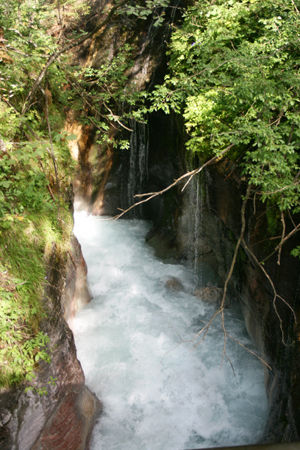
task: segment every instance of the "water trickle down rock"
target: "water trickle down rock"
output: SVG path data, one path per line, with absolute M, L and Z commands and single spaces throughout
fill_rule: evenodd
M 148 178 L 148 153 L 149 149 L 148 128 L 146 124 L 142 124 L 132 121 L 131 126 L 133 130 L 130 139 L 130 152 L 129 167 L 127 191 L 128 204 L 131 205 L 138 200 L 133 196 L 138 193 L 142 193 Z M 135 208 L 132 215 L 137 216 L 137 211 Z

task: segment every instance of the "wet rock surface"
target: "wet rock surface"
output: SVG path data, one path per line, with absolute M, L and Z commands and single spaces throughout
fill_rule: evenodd
M 170 290 L 173 291 L 177 292 L 184 291 L 184 287 L 182 283 L 179 279 L 175 277 L 170 277 L 165 283 L 165 287 Z
M 33 445 L 32 450 L 44 449 L 79 450 L 86 450 L 87 444 L 91 431 L 91 425 L 94 421 L 95 414 L 99 413 L 99 403 L 96 397 L 84 386 L 74 386 L 70 391 L 65 394 L 53 413 L 47 421 L 36 443 Z
M 64 294 L 62 297 L 62 305 L 64 313 L 64 317 L 66 321 L 72 319 L 76 314 L 78 310 L 90 301 L 92 297 L 87 284 L 87 267 L 81 251 L 81 247 L 76 238 L 72 235 L 71 242 L 71 248 L 68 254 L 68 265 L 66 275 Z

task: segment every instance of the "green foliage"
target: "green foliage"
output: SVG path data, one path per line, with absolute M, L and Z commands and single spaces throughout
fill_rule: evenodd
M 189 137 L 187 146 L 190 151 L 202 154 L 208 158 L 218 154 L 227 147 L 233 144 L 230 157 L 238 161 L 242 172 L 256 189 L 262 200 L 274 202 L 281 210 L 290 210 L 295 213 L 300 211 L 299 202 L 300 185 L 299 180 L 299 90 L 299 40 L 300 16 L 292 1 L 283 4 L 281 0 L 231 0 L 207 1 L 197 2 L 187 10 L 183 26 L 173 33 L 170 49 L 169 73 L 161 86 L 157 86 L 152 96 L 151 110 L 161 109 L 167 113 L 172 110 L 183 114 Z
M 63 110 L 69 100 L 66 90 L 66 72 L 56 63 L 49 68 L 47 75 L 27 112 L 21 111 L 36 78 L 50 54 L 58 49 L 57 39 L 48 31 L 56 22 L 57 12 L 51 4 L 38 0 L 34 2 L 27 0 L 21 2 L 12 0 L 0 4 L 0 33 L 4 43 L 0 50 L 0 250 L 1 258 L 0 277 L 0 385 L 8 386 L 25 381 L 30 384 L 41 361 L 49 362 L 48 336 L 41 330 L 41 321 L 46 314 L 42 301 L 45 283 L 45 262 L 55 242 L 58 250 L 65 251 L 71 230 L 69 211 L 65 209 L 73 167 L 67 146 L 68 137 L 62 128 L 64 123 Z M 57 184 L 54 161 L 59 179 Z M 60 63 L 66 62 L 61 58 Z
M 56 46 L 55 40 L 49 33 L 45 33 L 45 21 L 49 27 L 54 24 L 55 12 L 46 4 L 40 1 L 34 2 L 27 0 L 20 2 L 13 0 L 9 2 L 1 2 L 0 11 L 0 29 L 2 29 L 6 45 L 3 51 L 2 60 L 5 64 L 1 64 L 0 89 L 1 94 L 7 100 L 15 104 L 16 100 L 20 101 L 24 101 L 30 85 L 49 55 L 55 50 Z
M 55 241 L 58 251 L 64 251 L 68 250 L 69 236 L 72 228 L 71 219 L 67 210 L 61 210 L 61 221 L 57 221 L 57 212 L 45 215 L 27 213 L 20 216 L 11 216 L 10 228 L 2 231 L 0 238 L 1 263 L 0 268 L 0 363 L 1 370 L 0 384 L 5 386 L 25 381 L 29 382 L 33 380 L 40 361 L 50 362 L 49 351 L 47 347 L 49 338 L 40 328 L 40 321 L 47 316 L 42 304 L 43 292 L 45 281 L 45 273 L 44 260 L 50 253 Z
M 142 20 L 146 20 L 151 16 L 153 20 L 153 26 L 156 27 L 160 26 L 164 22 L 165 16 L 165 8 L 168 8 L 170 5 L 170 0 L 148 0 L 140 2 L 135 1 L 133 2 L 126 2 L 125 6 L 119 10 L 118 14 L 125 14 L 128 16 L 132 16 L 138 19 Z
M 69 99 L 72 103 L 74 108 L 82 112 L 82 101 L 85 105 L 84 113 L 80 120 L 85 124 L 90 124 L 97 129 L 96 136 L 98 144 L 109 144 L 115 147 L 127 148 L 127 146 L 124 141 L 120 141 L 118 136 L 111 132 L 112 128 L 121 128 L 125 126 L 131 116 L 130 110 L 139 101 L 140 95 L 135 88 L 128 81 L 128 73 L 133 65 L 132 47 L 127 43 L 117 51 L 112 60 L 107 57 L 99 67 L 80 67 L 72 75 L 73 84 L 72 85 L 73 89 L 69 94 Z
M 291 256 L 298 257 L 300 258 L 300 246 L 297 246 L 297 247 L 293 249 L 291 253 L 293 255 Z

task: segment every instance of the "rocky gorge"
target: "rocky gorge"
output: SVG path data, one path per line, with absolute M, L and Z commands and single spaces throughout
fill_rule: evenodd
M 101 401 L 85 385 L 84 374 L 77 358 L 73 336 L 67 323 L 81 307 L 91 300 L 86 281 L 86 266 L 78 243 L 73 235 L 69 253 L 63 257 L 53 248 L 47 263 L 47 282 L 43 300 L 49 314 L 41 325 L 50 338 L 51 364 L 41 364 L 35 387 L 37 391 L 47 384 L 48 395 L 40 395 L 16 389 L 0 395 L 1 421 L 0 442 L 3 449 L 87 449 L 93 425 L 101 410 Z M 272 222 L 264 204 L 255 199 L 245 206 L 245 246 L 239 250 L 233 274 L 228 285 L 231 301 L 240 304 L 247 329 L 261 356 L 272 369 L 265 369 L 265 380 L 270 412 L 262 443 L 294 442 L 300 440 L 300 371 L 299 322 L 300 266 L 298 260 L 290 255 L 290 250 L 298 243 L 295 236 L 280 249 L 280 258 L 270 245 Z M 146 239 L 158 257 L 167 262 L 179 261 L 193 268 L 198 278 L 198 285 L 193 294 L 217 305 L 222 301 L 223 289 L 243 222 L 241 211 L 246 188 L 245 181 L 237 166 L 226 157 L 205 169 L 194 177 L 183 191 L 180 184 L 132 210 L 120 220 L 132 217 L 146 219 L 152 224 Z M 131 119 L 126 130 L 111 126 L 109 133 L 111 138 L 120 135 L 127 138 L 130 144 L 127 150 L 115 148 L 109 143 L 98 143 L 96 125 L 82 123 L 78 110 L 65 110 L 65 130 L 75 137 L 68 146 L 77 166 L 73 187 L 77 206 L 97 215 L 116 216 L 135 201 L 135 194 L 162 191 L 182 174 L 201 166 L 204 162 L 196 156 L 187 155 L 185 145 L 187 138 L 182 117 L 178 114 L 155 111 L 147 115 L 147 124 Z M 118 18 L 102 28 L 74 50 L 73 58 L 79 65 L 99 68 L 105 57 L 111 61 L 121 45 L 130 42 L 134 49 L 134 63 L 127 75 L 127 83 L 138 90 L 151 89 L 162 80 L 166 69 L 165 48 L 173 21 L 180 23 L 181 15 L 173 12 L 185 2 L 174 2 L 174 7 L 162 29 L 154 28 L 152 18 L 142 23 L 130 19 Z M 87 33 L 103 17 L 96 12 L 112 5 L 109 1 L 96 1 L 93 5 L 87 24 Z M 169 279 L 167 288 L 177 290 L 182 289 L 180 279 Z
M 271 282 L 252 255 L 252 251 L 262 259 L 268 252 L 268 217 L 264 206 L 259 201 L 247 206 L 246 233 L 249 249 L 241 251 L 230 288 L 233 297 L 239 298 L 248 331 L 260 352 L 273 369 L 266 372 L 266 384 L 270 405 L 270 416 L 265 435 L 265 442 L 299 441 L 299 355 L 298 329 L 295 317 L 299 317 L 299 264 L 289 253 L 297 241 L 292 239 L 282 251 L 279 265 L 276 253 L 265 262 L 264 269 L 271 278 Z M 158 256 L 166 260 L 174 259 L 183 260 L 197 269 L 201 263 L 211 275 L 201 283 L 209 296 L 209 285 L 219 292 L 214 297 L 218 299 L 228 272 L 235 246 L 241 227 L 241 193 L 245 188 L 237 167 L 226 159 L 209 167 L 189 184 L 183 193 L 178 186 L 128 213 L 152 221 L 153 226 L 147 237 L 148 243 L 154 247 Z M 186 159 L 184 148 L 185 134 L 181 117 L 174 114 L 166 115 L 160 112 L 154 112 L 148 116 L 147 124 L 132 123 L 129 152 L 108 149 L 104 150 L 92 140 L 92 132 L 86 129 L 81 131 L 77 149 L 79 166 L 75 186 L 76 195 L 94 214 L 117 215 L 134 201 L 132 193 L 159 192 L 185 172 L 201 165 L 201 161 Z M 149 59 L 156 42 L 150 39 L 146 48 L 137 58 L 139 66 L 136 67 L 139 80 L 143 79 L 141 73 L 145 74 L 144 82 L 149 86 L 153 85 L 160 79 L 165 62 L 154 59 L 151 65 Z

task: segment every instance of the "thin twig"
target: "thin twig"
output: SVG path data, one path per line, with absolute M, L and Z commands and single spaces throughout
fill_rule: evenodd
M 183 192 L 188 184 L 189 184 L 191 180 L 194 176 L 202 171 L 205 167 L 214 163 L 215 162 L 220 160 L 224 155 L 226 153 L 235 145 L 233 144 L 231 144 L 223 150 L 220 154 L 221 155 L 217 155 L 210 160 L 205 163 L 204 165 L 197 169 L 195 169 L 194 173 L 190 175 L 189 179 L 188 180 L 183 187 L 181 191 Z
M 273 281 L 268 273 L 262 264 L 260 263 L 255 255 L 250 249 L 246 243 L 244 239 L 242 239 L 242 244 L 246 252 L 249 254 L 256 264 L 261 270 L 262 271 L 269 282 L 273 292 L 273 300 L 272 302 L 275 313 L 279 321 L 282 339 L 282 344 L 286 345 L 284 333 L 283 328 L 283 322 L 277 308 L 276 300 L 279 299 L 290 309 L 293 315 L 295 323 L 297 323 L 297 319 L 296 314 L 294 310 L 290 304 L 278 294 Z
M 255 217 L 256 213 L 256 198 L 257 192 L 255 192 L 253 198 L 253 214 Z
M 201 339 L 197 341 L 194 345 L 195 346 L 199 345 L 200 342 L 204 340 L 207 334 L 210 327 L 214 321 L 217 316 L 221 313 L 221 309 L 219 307 L 214 313 L 206 324 L 196 333 L 194 341 L 195 340 L 201 336 Z
M 239 238 L 236 244 L 233 257 L 231 263 L 231 265 L 224 284 L 222 300 L 220 306 L 214 313 L 210 319 L 199 331 L 196 335 L 196 339 L 201 335 L 201 339 L 194 345 L 198 345 L 202 341 L 203 341 L 216 317 L 221 314 L 221 321 L 223 332 L 224 339 L 223 348 L 223 360 L 226 358 L 229 362 L 234 373 L 234 368 L 230 358 L 227 353 L 226 348 L 228 338 L 236 342 L 243 348 L 258 359 L 260 361 L 270 370 L 272 370 L 271 366 L 260 356 L 255 352 L 248 348 L 237 339 L 231 336 L 228 332 L 225 323 L 225 305 L 227 294 L 227 290 L 229 282 L 232 276 L 240 246 L 243 244 L 245 245 L 244 237 L 246 226 L 246 206 L 250 196 L 251 187 L 252 186 L 248 185 L 245 197 L 242 204 L 241 213 L 241 229 Z M 285 300 L 278 296 L 292 311 L 294 313 L 293 309 L 290 306 Z M 282 329 L 282 321 L 281 323 L 281 331 Z M 258 265 L 260 263 L 257 261 Z M 280 317 L 278 313 L 279 319 Z
M 289 239 L 300 230 L 300 223 L 298 223 L 291 231 L 291 232 L 286 235 L 279 243 L 271 253 L 260 262 L 263 263 L 265 262 L 272 257 L 283 244 L 285 242 Z
M 55 202 L 55 198 L 53 193 L 49 184 L 48 183 L 47 188 L 51 197 L 54 202 Z
M 132 132 L 133 130 L 134 129 L 129 128 L 125 125 L 119 120 L 119 116 L 115 115 L 112 111 L 106 104 L 105 101 L 103 104 L 106 109 L 108 110 L 111 115 L 112 119 L 116 122 L 123 128 L 128 131 Z
M 241 213 L 241 229 L 239 237 L 235 247 L 229 271 L 226 278 L 223 289 L 223 294 L 220 306 L 222 324 L 224 339 L 223 353 L 224 357 L 229 358 L 226 351 L 227 335 L 227 331 L 225 326 L 225 322 L 224 311 L 227 294 L 228 285 L 231 279 L 236 262 L 239 249 L 245 232 L 246 226 L 245 211 L 246 213 L 246 207 L 250 194 L 251 187 L 250 183 L 247 187 L 246 194 L 242 204 Z
M 281 188 L 277 189 L 273 191 L 265 191 L 267 192 L 258 191 L 257 194 L 262 195 L 271 195 L 282 192 L 290 188 L 298 186 L 300 183 L 298 180 L 297 182 L 287 185 L 286 185 Z
M 294 1 L 295 0 L 291 0 L 296 12 L 298 13 L 296 14 L 300 14 L 300 13 Z
M 242 240 L 243 240 L 246 226 L 246 221 L 245 217 L 246 205 L 250 195 L 251 185 L 249 184 L 247 188 L 246 194 L 242 204 L 241 213 L 241 229 L 239 237 L 235 247 L 234 254 L 232 259 L 230 268 L 224 284 L 222 300 L 221 301 L 221 306 L 219 306 L 223 309 L 225 304 L 227 293 L 228 285 L 231 278 L 235 266 L 238 253 Z
M 238 253 L 245 232 L 246 226 L 246 221 L 245 217 L 246 207 L 250 194 L 251 189 L 251 185 L 248 185 L 245 197 L 242 204 L 241 213 L 241 228 L 240 235 L 235 247 L 234 252 L 229 270 L 224 283 L 223 292 L 221 303 L 218 309 L 214 313 L 208 322 L 201 329 L 196 336 L 198 337 L 202 334 L 200 342 L 205 338 L 211 325 L 217 316 L 221 314 L 221 321 L 223 332 L 224 339 L 223 346 L 223 360 L 226 358 L 229 362 L 234 372 L 232 363 L 227 353 L 226 349 L 228 333 L 226 328 L 224 311 L 227 294 L 228 285 L 232 276 L 234 268 L 235 267 Z
M 240 342 L 237 338 L 235 338 L 229 334 L 227 334 L 228 338 L 232 340 L 237 343 L 237 344 L 243 348 L 249 353 L 254 356 L 264 365 L 271 371 L 272 371 L 272 367 L 260 356 L 255 352 L 251 350 L 245 345 Z
M 281 212 L 282 231 L 281 240 L 279 244 L 278 243 L 279 247 L 278 252 L 277 264 L 280 265 L 281 256 L 282 250 L 283 241 L 285 236 L 286 229 L 286 225 L 284 216 L 284 212 L 282 211 Z

